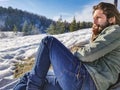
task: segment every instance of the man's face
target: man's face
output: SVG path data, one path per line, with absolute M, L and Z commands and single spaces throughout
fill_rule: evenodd
M 100 9 L 97 10 L 96 9 L 93 15 L 93 24 L 94 24 L 100 28 L 103 29 L 109 25 L 107 18 L 105 14 L 102 13 L 104 12 Z

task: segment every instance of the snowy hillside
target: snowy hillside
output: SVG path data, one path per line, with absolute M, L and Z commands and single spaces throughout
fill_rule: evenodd
M 6 37 L 2 38 L 1 36 L 0 41 L 0 90 L 9 90 L 13 87 L 17 80 L 16 81 L 13 77 L 13 72 L 15 68 L 14 65 L 17 62 L 21 62 L 21 60 L 26 59 L 32 56 L 35 56 L 36 51 L 39 45 L 40 41 L 43 37 L 48 36 L 45 34 L 39 34 L 41 35 L 23 36 L 25 37 L 20 36 Z M 75 32 L 68 33 L 56 35 L 53 36 L 57 38 L 65 45 L 65 46 L 69 48 L 73 46 L 73 45 L 77 45 L 78 44 L 83 45 L 89 41 L 91 34 L 91 29 L 85 29 L 83 30 L 79 30 Z M 9 34 L 6 36 L 10 36 Z

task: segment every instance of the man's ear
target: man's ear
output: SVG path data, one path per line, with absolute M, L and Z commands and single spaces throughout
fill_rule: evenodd
M 110 18 L 108 19 L 110 20 L 108 20 L 110 24 L 115 24 L 116 23 L 116 19 L 115 16 Z

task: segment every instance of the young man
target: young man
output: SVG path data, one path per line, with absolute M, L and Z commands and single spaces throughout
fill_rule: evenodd
M 77 50 L 73 54 L 62 44 L 56 38 L 52 37 L 45 37 L 40 44 L 36 58 L 36 62 L 32 70 L 24 76 L 16 86 L 13 90 L 45 90 L 45 89 L 49 83 L 46 77 L 50 64 L 52 64 L 55 75 L 57 79 L 56 85 L 55 83 L 54 85 L 58 88 L 50 89 L 48 86 L 47 90 L 106 90 L 112 85 L 117 82 L 119 76 L 120 70 L 120 16 L 119 12 L 113 4 L 107 3 L 102 2 L 97 5 L 93 7 L 93 21 L 94 19 L 93 25 L 93 29 L 92 42 Z

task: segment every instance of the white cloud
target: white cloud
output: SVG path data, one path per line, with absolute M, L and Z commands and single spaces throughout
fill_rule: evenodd
M 98 3 L 96 2 L 93 3 L 88 5 L 85 5 L 82 10 L 75 11 L 75 12 L 70 14 L 66 13 L 61 13 L 60 12 L 59 16 L 56 16 L 52 19 L 57 20 L 59 20 L 57 19 L 61 16 L 60 15 L 62 15 L 62 19 L 67 21 L 70 22 L 72 21 L 74 16 L 75 16 L 75 18 L 77 22 L 79 21 L 83 22 L 81 21 L 91 21 L 92 23 L 92 7 Z
M 75 13 L 76 21 L 92 21 L 92 9 L 93 5 L 86 5 L 83 9 L 83 10 Z
M 62 12 L 57 15 L 53 17 L 53 20 L 57 21 L 61 16 L 62 18 L 63 21 L 66 20 L 69 22 L 71 21 L 68 19 L 72 17 L 73 16 L 69 13 Z
M 61 16 L 55 16 L 54 15 L 53 20 L 57 21 L 60 17 Z
M 71 14 L 69 13 L 61 13 L 56 16 L 53 17 L 53 20 L 57 21 L 60 17 L 61 15 L 62 17 L 63 22 L 65 20 L 69 22 L 71 22 L 73 20 L 74 16 L 77 22 L 80 21 L 92 21 L 92 10 L 91 6 L 85 6 L 83 10 L 76 11 L 76 12 Z

